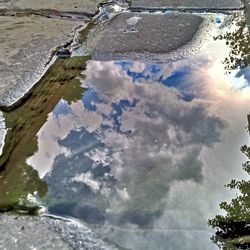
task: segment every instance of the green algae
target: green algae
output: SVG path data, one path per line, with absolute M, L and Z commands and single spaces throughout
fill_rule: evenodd
M 27 164 L 26 159 L 38 150 L 37 133 L 46 121 L 49 114 L 61 99 L 63 99 L 70 103 L 80 99 L 84 90 L 81 86 L 81 72 L 86 68 L 86 61 L 90 59 L 89 55 L 82 57 L 58 58 L 41 79 L 21 102 L 17 103 L 19 105 L 9 112 L 4 112 L 5 123 L 8 130 L 5 140 L 5 145 L 3 149 L 3 153 L 0 159 L 0 210 L 4 211 L 19 207 L 20 202 L 25 201 L 28 194 L 38 193 L 41 198 L 47 193 L 47 185 L 44 181 L 40 179 L 37 171 Z
M 98 21 L 94 19 L 92 21 L 88 23 L 87 27 L 80 32 L 79 33 L 78 42 L 79 44 L 83 44 L 87 39 L 91 30 L 95 29 L 96 25 L 97 27 Z

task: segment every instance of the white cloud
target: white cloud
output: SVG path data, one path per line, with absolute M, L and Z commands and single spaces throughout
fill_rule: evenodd
M 71 179 L 72 182 L 80 182 L 85 184 L 90 187 L 93 191 L 95 193 L 99 191 L 100 189 L 101 183 L 95 180 L 94 181 L 93 174 L 90 172 L 86 172 L 88 173 L 81 174 L 72 178 Z

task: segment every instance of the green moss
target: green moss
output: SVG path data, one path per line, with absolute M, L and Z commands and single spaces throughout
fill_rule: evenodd
M 97 25 L 99 23 L 95 20 L 92 20 L 92 21 L 88 23 L 87 27 L 80 32 L 79 34 L 78 43 L 81 44 L 85 41 L 86 41 L 90 32 L 90 30 L 94 29 Z

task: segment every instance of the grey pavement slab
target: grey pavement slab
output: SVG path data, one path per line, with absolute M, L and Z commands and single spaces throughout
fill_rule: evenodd
M 95 46 L 93 58 L 98 59 L 106 59 L 115 58 L 117 55 L 122 57 L 124 56 L 132 58 L 136 55 L 138 58 L 143 57 L 146 55 L 157 55 L 162 56 L 171 52 L 187 44 L 192 40 L 202 23 L 203 19 L 199 16 L 186 13 L 162 15 L 136 13 L 124 13 L 118 15 L 109 22 L 101 32 L 97 32 L 93 39 L 88 43 Z
M 234 10 L 243 8 L 244 6 L 240 0 L 153 0 L 155 1 L 149 0 L 132 0 L 131 8 L 132 7 L 133 8 L 154 9 L 194 9 L 215 10 Z

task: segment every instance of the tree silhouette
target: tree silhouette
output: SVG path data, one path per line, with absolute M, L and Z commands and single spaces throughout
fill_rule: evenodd
M 209 220 L 209 224 L 215 229 L 217 230 L 215 234 L 212 239 L 220 248 L 224 250 L 243 249 L 250 249 L 250 181 L 242 180 L 240 181 L 232 180 L 230 184 L 226 185 L 231 189 L 237 189 L 240 193 L 229 203 L 223 201 L 220 205 L 221 209 L 225 210 L 226 214 L 225 216 L 221 215 L 217 215 L 213 220 Z M 250 175 L 250 146 L 245 145 L 241 147 L 241 151 L 246 155 L 247 161 L 243 165 L 243 169 Z M 248 133 L 250 130 L 250 115 L 248 115 Z
M 230 48 L 229 56 L 224 59 L 223 64 L 225 64 L 225 68 L 229 74 L 231 70 L 240 69 L 245 67 L 249 65 L 250 63 L 250 48 L 249 46 L 250 42 L 250 38 L 249 31 L 247 27 L 246 19 L 245 19 L 244 15 L 243 15 L 239 13 L 234 13 L 230 18 L 230 23 L 228 31 L 227 31 L 223 34 L 213 38 L 215 39 L 213 40 L 218 40 L 217 39 L 226 41 L 226 45 Z

